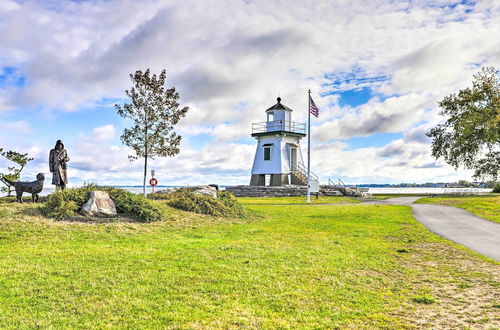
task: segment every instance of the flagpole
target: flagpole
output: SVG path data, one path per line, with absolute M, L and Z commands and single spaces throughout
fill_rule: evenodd
M 310 139 L 310 127 L 311 119 L 310 114 L 311 116 L 311 95 L 310 97 L 311 92 L 309 88 L 308 93 L 309 97 L 308 98 L 308 105 L 309 103 L 308 110 L 308 165 L 307 184 L 307 203 L 310 203 L 310 163 L 311 155 L 310 144 L 311 146 Z

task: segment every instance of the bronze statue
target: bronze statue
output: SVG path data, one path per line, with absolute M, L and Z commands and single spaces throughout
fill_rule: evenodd
M 65 189 L 68 182 L 67 175 L 67 162 L 70 160 L 67 153 L 66 149 L 64 149 L 64 145 L 61 140 L 57 140 L 56 144 L 54 149 L 50 150 L 49 157 L 49 164 L 50 170 L 53 174 L 52 179 L 52 184 L 56 186 L 56 191 Z
M 45 178 L 44 173 L 40 173 L 36 176 L 37 180 L 32 182 L 24 182 L 16 181 L 18 182 L 13 182 L 4 177 L 0 175 L 0 179 L 8 183 L 9 185 L 14 186 L 16 193 L 16 201 L 20 203 L 24 203 L 23 202 L 22 196 L 24 192 L 31 193 L 32 195 L 32 203 L 38 202 L 39 198 L 38 194 L 43 190 L 43 186 Z

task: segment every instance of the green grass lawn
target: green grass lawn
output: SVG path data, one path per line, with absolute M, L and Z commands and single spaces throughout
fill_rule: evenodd
M 247 219 L 220 219 L 172 210 L 174 221 L 147 224 L 133 223 L 109 223 L 99 224 L 56 222 L 42 218 L 36 205 L 0 203 L 0 328 L 70 327 L 91 328 L 113 327 L 144 328 L 240 328 L 360 328 L 445 327 L 498 326 L 498 283 L 499 265 L 433 235 L 413 219 L 410 207 L 377 205 L 296 205 L 290 206 L 246 205 L 250 215 Z
M 447 196 L 431 198 L 422 198 L 416 201 L 416 203 L 422 203 L 446 205 L 462 208 L 481 217 L 495 222 L 500 223 L 500 194 L 491 194 L 489 195 L 481 195 L 459 196 Z
M 300 196 L 298 197 L 239 197 L 238 201 L 244 205 L 262 205 L 295 204 L 302 204 L 306 205 L 306 196 Z M 317 199 L 313 194 L 310 198 L 310 204 L 341 204 L 360 203 L 357 199 L 348 197 L 334 196 L 319 196 Z

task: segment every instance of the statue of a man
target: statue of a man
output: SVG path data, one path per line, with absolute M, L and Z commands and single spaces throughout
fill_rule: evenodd
M 67 175 L 67 162 L 70 160 L 67 153 L 66 149 L 64 149 L 64 145 L 61 140 L 57 140 L 56 144 L 54 149 L 50 150 L 49 157 L 49 164 L 50 170 L 53 174 L 52 179 L 52 184 L 56 186 L 56 191 L 65 189 L 68 182 Z

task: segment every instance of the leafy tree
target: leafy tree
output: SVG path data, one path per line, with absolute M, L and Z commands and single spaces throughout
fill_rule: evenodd
M 0 155 L 11 161 L 20 167 L 8 167 L 9 173 L 3 174 L 3 172 L 0 176 L 0 181 L 6 186 L 1 188 L 0 187 L 0 191 L 9 193 L 8 194 L 10 197 L 13 190 L 9 184 L 3 179 L 4 177 L 11 181 L 17 181 L 20 179 L 20 175 L 22 171 L 27 164 L 29 162 L 33 160 L 33 158 L 28 157 L 28 153 L 22 154 L 15 151 L 5 151 L 5 153 L 1 147 L 0 150 Z
M 471 185 L 472 184 L 468 181 L 464 180 L 459 180 L 458 182 L 460 186 L 465 187 L 470 187 Z
M 151 75 L 149 68 L 144 72 L 139 70 L 129 76 L 133 85 L 131 89 L 124 91 L 132 102 L 122 105 L 115 104 L 118 115 L 133 120 L 133 127 L 125 128 L 121 137 L 121 141 L 133 150 L 135 154 L 128 157 L 131 161 L 140 158 L 144 158 L 144 169 L 143 192 L 146 196 L 147 161 L 157 156 L 164 157 L 178 155 L 181 137 L 175 133 L 174 127 L 187 112 L 190 108 L 186 107 L 180 108 L 179 95 L 175 88 L 165 89 L 166 70 L 162 71 L 159 76 L 155 74 Z
M 466 168 L 475 170 L 474 178 L 490 178 L 497 180 L 500 168 L 500 85 L 499 72 L 492 67 L 486 67 L 474 76 L 473 86 L 459 91 L 458 94 L 451 94 L 438 103 L 441 109 L 440 114 L 447 117 L 446 121 L 430 130 L 426 135 L 432 138 L 432 154 L 436 159 L 443 157 L 447 163 L 457 168 L 462 165 Z

